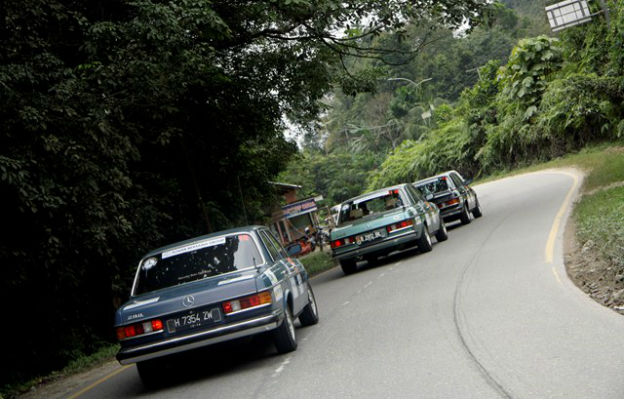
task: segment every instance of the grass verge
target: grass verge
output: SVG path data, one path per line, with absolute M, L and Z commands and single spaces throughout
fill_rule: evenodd
M 119 349 L 119 344 L 113 344 L 109 345 L 105 345 L 95 352 L 89 355 L 81 355 L 76 358 L 60 371 L 55 371 L 45 376 L 36 377 L 25 382 L 12 384 L 3 385 L 0 389 L 0 398 L 14 398 L 40 384 L 52 381 L 61 377 L 82 372 L 95 365 L 99 365 L 104 361 L 112 360 Z
M 624 199 L 624 187 L 614 187 L 609 189 L 598 191 L 590 195 L 584 196 L 575 208 L 573 215 L 577 223 L 576 238 L 581 245 L 587 247 L 595 247 L 603 259 L 610 265 L 618 270 L 623 271 L 624 230 L 623 225 L 624 215 L 623 211 Z
M 475 184 L 483 183 L 502 178 L 541 170 L 551 168 L 576 167 L 583 170 L 587 174 L 582 191 L 588 191 L 617 182 L 623 182 L 623 146 L 617 146 L 613 143 L 607 143 L 586 147 L 578 152 L 569 154 L 544 163 L 535 164 L 530 166 L 512 170 L 504 170 L 480 179 L 476 180 Z
M 336 265 L 330 254 L 324 251 L 315 251 L 299 258 L 302 263 L 310 276 L 313 276 L 330 269 Z

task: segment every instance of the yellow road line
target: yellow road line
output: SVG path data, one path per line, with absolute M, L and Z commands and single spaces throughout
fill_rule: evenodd
M 545 251 L 545 257 L 546 263 L 551 264 L 553 263 L 555 242 L 561 221 L 566 211 L 567 207 L 570 202 L 574 192 L 578 185 L 579 179 L 576 175 L 568 173 L 569 172 L 560 171 L 558 172 L 572 177 L 574 181 L 573 184 L 569 190 L 566 197 L 559 210 L 555 218 L 546 244 Z
M 108 375 L 100 379 L 88 386 L 82 389 L 76 393 L 67 398 L 74 399 L 82 395 L 97 386 L 127 369 L 133 366 L 134 365 L 126 365 L 114 371 Z

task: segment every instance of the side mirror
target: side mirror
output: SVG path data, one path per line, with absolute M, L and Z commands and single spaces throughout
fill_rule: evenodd
M 467 185 L 468 185 L 473 182 L 473 178 L 468 178 L 464 180 L 464 184 Z
M 431 201 L 434 197 L 435 196 L 431 193 L 428 193 L 425 197 L 427 201 Z

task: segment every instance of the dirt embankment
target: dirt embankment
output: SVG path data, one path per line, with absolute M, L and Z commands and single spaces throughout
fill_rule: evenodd
M 580 243 L 575 234 L 576 230 L 576 225 L 574 217 L 570 215 L 564 234 L 564 260 L 569 278 L 583 291 L 596 301 L 601 304 L 623 314 L 624 294 L 624 280 L 623 269 L 601 256 L 597 244 L 590 240 L 584 243 Z

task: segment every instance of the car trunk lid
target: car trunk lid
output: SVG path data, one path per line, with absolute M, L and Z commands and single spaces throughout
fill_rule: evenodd
M 213 306 L 217 307 L 225 300 L 257 292 L 256 278 L 257 274 L 255 269 L 233 273 L 224 274 L 147 293 L 134 298 L 119 309 L 116 318 L 116 326 L 148 320 L 155 318 L 161 318 L 191 310 L 202 309 Z
M 397 222 L 409 218 L 404 207 L 401 208 L 387 211 L 370 215 L 335 228 L 332 232 L 332 240 L 334 240 L 374 231 L 380 229 Z

